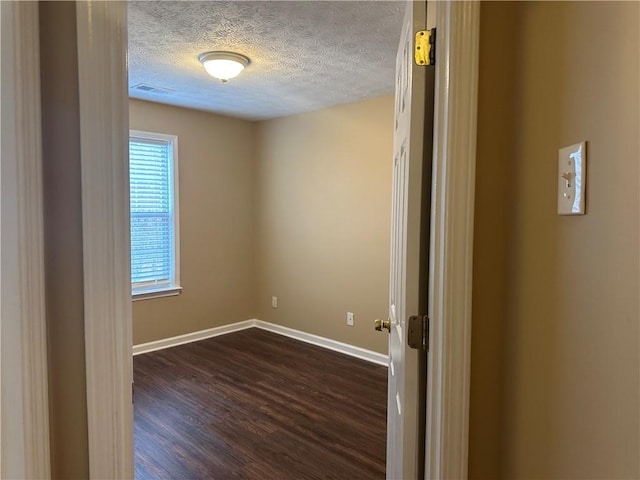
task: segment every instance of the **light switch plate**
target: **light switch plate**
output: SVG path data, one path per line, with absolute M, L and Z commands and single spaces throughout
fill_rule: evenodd
M 586 141 L 559 149 L 558 164 L 558 215 L 583 215 L 585 211 L 586 175 Z

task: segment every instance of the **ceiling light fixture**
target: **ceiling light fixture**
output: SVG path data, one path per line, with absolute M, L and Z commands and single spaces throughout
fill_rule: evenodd
M 243 55 L 231 52 L 219 51 L 205 52 L 198 56 L 199 60 L 210 75 L 220 80 L 224 83 L 230 79 L 236 77 L 250 62 L 249 58 Z

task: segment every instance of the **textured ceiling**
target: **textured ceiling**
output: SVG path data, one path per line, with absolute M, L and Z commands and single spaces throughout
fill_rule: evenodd
M 368 98 L 393 92 L 394 82 L 395 53 L 399 40 L 404 2 L 354 2 L 296 1 L 276 2 L 272 1 L 198 2 L 133 1 L 128 3 L 129 23 L 129 88 L 131 97 L 214 112 L 255 120 L 284 116 Z M 208 75 L 197 58 L 199 54 L 211 50 L 234 51 L 248 56 L 252 62 L 240 76 L 224 84 Z M 145 92 L 133 87 L 140 84 L 148 84 L 170 90 L 166 93 Z

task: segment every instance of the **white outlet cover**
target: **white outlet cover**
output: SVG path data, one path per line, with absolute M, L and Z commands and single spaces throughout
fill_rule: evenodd
M 583 215 L 585 211 L 586 177 L 586 162 L 587 158 L 586 145 L 586 141 L 559 149 L 558 162 L 558 215 Z
M 351 312 L 347 312 L 347 325 L 350 326 L 354 326 L 354 314 Z

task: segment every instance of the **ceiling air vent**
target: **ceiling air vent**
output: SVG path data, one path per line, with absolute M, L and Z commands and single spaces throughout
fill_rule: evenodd
M 174 92 L 172 89 L 155 86 L 150 84 L 141 83 L 131 87 L 131 91 L 136 90 L 142 92 L 156 94 L 162 94 L 162 95 Z

